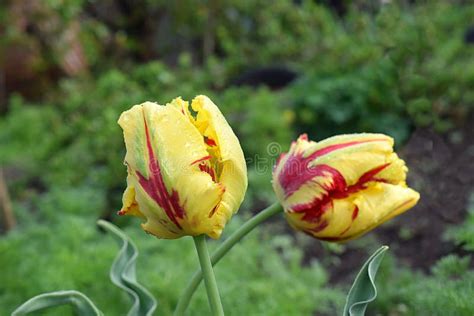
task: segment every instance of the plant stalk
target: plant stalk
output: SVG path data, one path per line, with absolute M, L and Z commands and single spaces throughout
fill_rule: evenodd
M 220 298 L 219 292 L 213 270 L 206 242 L 206 235 L 200 235 L 195 237 L 194 236 L 194 240 L 199 259 L 200 265 L 203 272 L 206 289 L 208 298 L 212 313 L 212 315 L 217 316 L 224 316 L 224 312 Z
M 274 203 L 254 216 L 245 223 L 222 243 L 211 256 L 211 264 L 214 265 L 237 243 L 257 226 L 274 215 L 282 212 L 283 210 L 279 203 Z M 173 316 L 182 316 L 187 308 L 192 297 L 203 277 L 202 269 L 196 271 L 193 275 L 186 288 L 180 297 Z

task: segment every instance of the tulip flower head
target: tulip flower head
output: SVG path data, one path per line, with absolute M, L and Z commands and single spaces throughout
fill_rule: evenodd
M 408 170 L 404 162 L 393 151 L 394 140 L 386 135 L 362 133 L 336 136 L 317 142 L 309 141 L 306 135 L 301 135 L 296 142 L 293 142 L 288 153 L 282 154 L 273 171 L 273 185 L 275 193 L 285 210 L 286 216 L 291 226 L 321 240 L 332 241 L 344 241 L 355 238 L 413 207 L 419 199 L 419 194 L 406 186 L 406 174 Z
M 243 199 L 247 186 L 247 180 L 245 160 L 239 141 L 216 105 L 207 96 L 197 96 L 191 103 L 192 113 L 188 103 L 179 98 L 164 106 L 149 102 L 134 106 L 129 110 L 122 113 L 118 122 L 123 129 L 126 148 L 125 163 L 128 171 L 127 186 L 123 196 L 123 206 L 119 214 L 139 216 L 146 221 L 142 226 L 144 230 L 160 238 L 172 239 L 187 235 L 195 236 L 205 234 L 213 238 L 219 238 L 226 223 L 238 209 Z

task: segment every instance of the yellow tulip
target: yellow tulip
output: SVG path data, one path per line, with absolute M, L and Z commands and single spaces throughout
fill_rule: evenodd
M 194 114 L 189 110 L 189 103 L 179 98 L 164 106 L 149 102 L 134 106 L 129 110 L 122 113 L 118 122 L 123 129 L 126 148 L 125 163 L 128 169 L 127 186 L 123 196 L 123 206 L 119 215 L 133 215 L 143 218 L 146 222 L 141 225 L 144 230 L 160 238 L 174 239 L 187 235 L 195 236 L 205 234 L 213 238 L 219 238 L 226 223 L 238 209 L 243 199 L 247 186 L 246 164 L 242 150 L 237 138 L 216 105 L 207 96 L 198 96 L 190 103 Z
M 273 171 L 273 184 L 274 190 L 285 211 L 288 220 L 291 226 L 321 240 L 332 241 L 344 241 L 358 237 L 390 219 L 413 207 L 419 199 L 419 194 L 406 186 L 406 174 L 408 170 L 404 162 L 393 151 L 394 140 L 386 135 L 362 133 L 336 136 L 317 142 L 309 141 L 306 135 L 301 135 L 297 141 L 293 142 L 288 153 L 282 154 Z

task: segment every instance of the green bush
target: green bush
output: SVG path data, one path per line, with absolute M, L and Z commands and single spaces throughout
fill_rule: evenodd
M 108 281 L 107 273 L 117 249 L 110 240 L 95 229 L 95 218 L 120 208 L 126 170 L 122 162 L 125 152 L 121 131 L 116 122 L 121 112 L 133 105 L 148 100 L 164 103 L 179 95 L 189 100 L 197 94 L 207 94 L 218 104 L 241 141 L 249 166 L 250 184 L 244 210 L 274 198 L 271 188 L 271 168 L 280 150 L 286 150 L 297 133 L 308 132 L 312 138 L 320 139 L 337 133 L 371 131 L 388 133 L 403 144 L 414 127 L 431 127 L 443 132 L 463 122 L 474 106 L 474 48 L 463 43 L 464 30 L 472 23 L 474 5 L 453 1 L 427 1 L 403 6 L 394 1 L 384 5 L 372 5 L 364 0 L 351 2 L 346 16 L 338 17 L 328 8 L 310 1 L 275 1 L 270 7 L 266 1 L 187 2 L 182 6 L 159 0 L 147 0 L 132 8 L 134 19 L 120 15 L 114 28 L 87 13 L 88 1 L 77 0 L 68 2 L 45 1 L 46 11 L 59 18 L 60 25 L 79 19 L 84 22 L 80 37 L 90 69 L 79 76 L 62 80 L 50 90 L 41 92 L 36 102 L 14 95 L 9 101 L 9 110 L 0 120 L 0 165 L 14 176 L 9 181 L 19 228 L 0 240 L 0 310 L 9 312 L 27 298 L 44 291 L 75 288 L 89 295 L 108 314 L 121 314 L 129 304 L 127 298 Z M 314 312 L 332 314 L 340 310 L 342 296 L 339 290 L 328 286 L 326 273 L 317 263 L 301 267 L 302 254 L 288 237 L 275 237 L 264 231 L 249 237 L 216 268 L 226 310 L 233 315 L 306 315 Z M 474 273 L 468 268 L 469 259 L 450 255 L 441 259 L 429 273 L 413 272 L 387 257 L 377 279 L 380 294 L 371 309 L 375 314 L 420 315 L 474 314 L 469 300 L 473 295 Z M 126 229 L 140 247 L 139 276 L 159 299 L 159 313 L 169 315 L 192 269 L 198 265 L 190 240 L 160 241 L 145 235 L 134 224 Z M 274 91 L 265 88 L 229 87 L 228 82 L 248 68 L 269 65 L 287 66 L 300 72 L 300 78 L 286 89 Z M 469 251 L 474 250 L 474 216 L 470 213 L 464 223 L 449 230 L 445 237 Z M 0 56 L 12 42 L 35 48 L 36 38 L 16 29 L 17 24 L 9 23 L 1 32 Z M 41 52 L 36 71 L 39 78 L 48 67 L 57 67 L 60 52 L 50 49 L 47 53 Z M 192 304 L 189 314 L 208 314 L 206 296 L 201 289 Z M 3 2 L 0 7 L 0 17 L 12 18 Z M 173 67 L 152 58 L 170 56 Z M 241 219 L 235 218 L 226 234 L 234 229 Z M 125 227 L 136 219 L 119 219 Z M 328 256 L 328 266 L 340 259 Z M 142 35 L 140 25 L 152 29 Z M 342 253 L 344 247 L 330 245 Z
M 61 215 L 54 224 L 44 225 L 31 224 L 14 231 L 0 240 L 0 264 L 3 268 L 0 277 L 0 310 L 8 313 L 27 299 L 42 292 L 64 289 L 76 289 L 88 295 L 105 314 L 121 315 L 131 306 L 128 296 L 109 281 L 108 275 L 111 264 L 118 250 L 111 238 L 98 230 L 91 216 L 82 217 L 61 213 L 61 209 L 56 209 Z M 301 265 L 302 251 L 294 247 L 290 238 L 281 236 L 277 238 L 268 234 L 255 232 L 248 236 L 226 257 L 215 268 L 224 306 L 230 315 L 308 315 L 315 312 L 332 314 L 341 308 L 344 296 L 339 290 L 327 286 L 327 274 L 317 262 L 305 267 Z M 158 314 L 171 315 L 180 293 L 192 272 L 199 266 L 191 238 L 184 238 L 177 240 L 159 240 L 143 232 L 138 226 L 138 221 L 134 220 L 135 224 L 126 229 L 126 233 L 134 240 L 140 251 L 137 268 L 138 278 L 158 299 Z M 200 287 L 188 311 L 188 315 L 205 315 L 209 313 L 204 287 Z M 242 220 L 236 216 L 225 233 L 229 234 L 239 226 Z M 64 315 L 64 308 L 56 312 L 52 310 L 47 315 Z M 79 207 L 84 201 L 76 200 Z M 212 249 L 216 243 L 210 243 Z
M 247 88 L 235 88 L 227 90 L 221 94 L 210 92 L 205 88 L 204 80 L 200 80 L 204 72 L 194 71 L 183 66 L 175 72 L 157 61 L 136 68 L 130 75 L 118 70 L 107 71 L 95 81 L 89 78 L 70 79 L 62 82 L 58 91 L 42 104 L 29 104 L 18 97 L 12 98 L 10 114 L 0 120 L 0 152 L 5 153 L 0 156 L 0 164 L 19 170 L 23 177 L 16 196 L 20 196 L 29 183 L 39 181 L 46 191 L 56 191 L 79 187 L 92 187 L 102 194 L 96 198 L 105 201 L 105 207 L 119 208 L 122 191 L 124 187 L 126 168 L 122 165 L 125 152 L 121 131 L 116 122 L 121 112 L 136 104 L 149 100 L 163 104 L 178 96 L 191 100 L 196 94 L 208 94 L 221 108 L 241 140 L 244 151 L 248 159 L 250 172 L 257 175 L 251 177 L 251 187 L 255 188 L 262 184 L 267 197 L 271 194 L 270 177 L 272 165 L 275 157 L 268 154 L 267 147 L 271 142 L 286 144 L 290 141 L 292 134 L 289 128 L 290 122 L 280 115 L 281 111 L 278 105 L 278 96 L 263 88 L 256 92 Z M 254 164 L 257 158 L 265 163 L 265 167 L 255 171 Z M 196 77 L 190 81 L 183 78 Z
M 472 304 L 472 298 L 474 294 L 474 271 L 469 270 L 470 257 L 461 258 L 455 255 L 450 255 L 441 259 L 433 266 L 429 275 L 418 272 L 414 272 L 404 268 L 397 267 L 395 258 L 393 256 L 385 258 L 377 278 L 378 289 L 380 293 L 373 305 L 369 306 L 369 313 L 387 315 L 449 315 L 453 312 L 457 315 L 472 315 L 474 311 Z
M 291 102 L 298 114 L 297 124 L 304 131 L 310 131 L 319 139 L 336 133 L 370 131 L 388 133 L 400 141 L 406 140 L 413 126 L 431 126 L 442 132 L 463 121 L 474 107 L 474 96 L 471 90 L 474 82 L 473 48 L 463 42 L 465 29 L 470 25 L 470 18 L 474 13 L 474 6 L 450 4 L 443 1 L 434 1 L 404 9 L 394 4 L 385 5 L 375 13 L 350 12 L 344 21 L 336 22 L 321 36 L 317 38 L 313 56 L 302 80 L 296 83 L 291 94 Z

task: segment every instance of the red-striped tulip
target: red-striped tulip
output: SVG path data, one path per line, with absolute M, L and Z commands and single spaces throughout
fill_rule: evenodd
M 413 207 L 419 199 L 419 194 L 406 186 L 406 174 L 408 170 L 404 162 L 393 151 L 393 139 L 383 134 L 363 134 L 338 135 L 319 142 L 309 141 L 305 134 L 292 144 L 289 152 L 282 155 L 276 165 L 273 174 L 273 184 L 274 190 L 286 213 L 287 218 L 291 226 L 319 239 L 330 241 L 343 241 L 355 238 Z
M 243 153 L 237 138 L 216 105 L 208 97 L 198 96 L 192 102 L 191 106 L 196 115 L 191 114 L 188 103 L 179 98 L 164 106 L 149 102 L 134 106 L 122 114 L 118 122 L 123 130 L 127 152 L 125 158 L 128 171 L 127 188 L 123 196 L 123 207 L 119 214 L 127 214 L 141 217 L 147 221 L 142 226 L 144 230 L 158 237 L 172 239 L 187 235 L 195 236 L 205 234 L 213 238 L 219 238 L 226 223 L 239 207 L 243 199 L 247 186 L 246 166 Z

